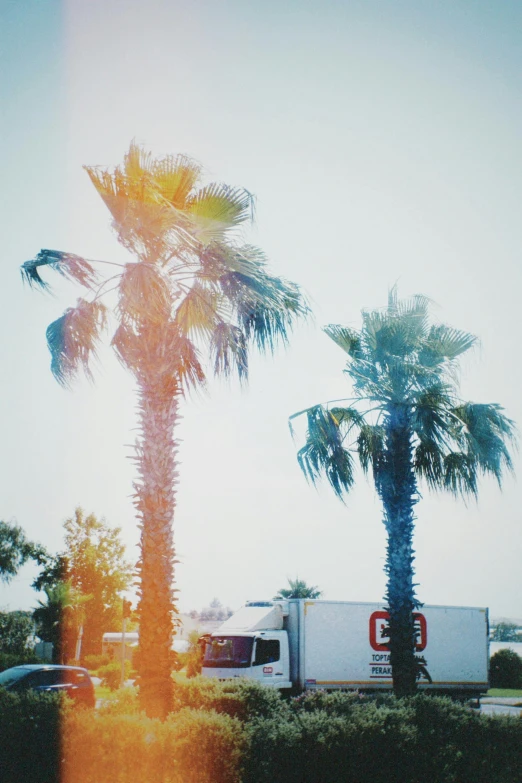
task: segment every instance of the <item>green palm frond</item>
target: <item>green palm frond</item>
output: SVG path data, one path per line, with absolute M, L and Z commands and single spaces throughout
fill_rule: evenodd
M 377 480 L 381 472 L 385 457 L 385 428 L 379 425 L 372 425 L 363 421 L 360 426 L 359 433 L 357 440 L 357 447 L 360 464 L 366 474 L 371 465 L 375 480 Z
M 364 423 L 364 417 L 356 408 L 350 407 L 331 407 L 328 410 L 331 417 L 333 417 L 336 426 L 339 427 L 344 436 L 348 434 L 353 427 L 361 427 Z
M 46 334 L 48 347 L 51 354 L 51 370 L 57 381 L 63 386 L 68 386 L 70 382 L 81 366 L 88 378 L 92 379 L 92 374 L 89 366 L 91 358 L 95 358 L 101 332 L 106 326 L 106 307 L 98 301 L 90 302 L 78 298 L 76 307 L 67 309 L 61 317 L 49 325 Z
M 122 318 L 136 323 L 147 322 L 161 324 L 170 318 L 172 306 L 172 294 L 170 286 L 158 267 L 152 264 L 139 262 L 126 264 L 120 279 L 118 290 L 119 295 L 118 310 Z
M 331 324 L 323 327 L 323 331 L 340 347 L 353 359 L 359 359 L 364 357 L 364 353 L 362 347 L 361 336 L 356 330 L 336 324 Z
M 414 468 L 417 474 L 426 481 L 430 489 L 435 490 L 439 489 L 445 485 L 446 480 L 445 476 L 444 455 L 444 450 L 432 439 L 424 439 L 419 441 L 415 449 L 413 460 Z
M 443 488 L 455 495 L 460 495 L 463 497 L 470 495 L 477 496 L 478 485 L 477 484 L 477 465 L 475 461 L 466 454 L 461 452 L 451 452 L 443 458 Z
M 421 441 L 432 441 L 439 448 L 443 447 L 447 440 L 453 438 L 454 421 L 451 411 L 455 403 L 455 396 L 450 386 L 442 381 L 438 381 L 422 389 L 413 401 L 412 420 L 412 429 Z
M 77 282 L 87 288 L 93 289 L 99 281 L 98 275 L 93 267 L 91 262 L 75 254 L 52 250 L 42 249 L 35 258 L 22 264 L 21 269 L 22 279 L 31 285 L 46 289 L 50 286 L 40 277 L 39 268 L 47 265 L 58 272 L 64 277 Z
M 299 290 L 298 286 L 281 278 L 269 275 L 262 268 L 258 268 L 255 275 L 250 276 L 237 272 L 229 272 L 220 278 L 221 287 L 236 312 L 239 325 L 248 339 L 253 341 L 260 351 L 273 351 L 278 342 L 287 343 L 289 333 L 298 318 L 308 316 L 309 309 Z
M 240 188 L 234 188 L 218 183 L 211 183 L 200 190 L 191 198 L 187 202 L 187 210 L 194 221 L 194 231 L 200 242 L 204 244 L 219 238 L 227 231 L 253 217 L 253 196 L 247 190 Z
M 323 472 L 337 496 L 341 499 L 344 492 L 348 491 L 354 482 L 354 464 L 352 455 L 343 445 L 341 432 L 338 423 L 328 410 L 322 406 L 316 406 L 307 410 L 307 431 L 305 444 L 299 451 L 297 456 L 300 467 L 308 480 L 316 484 Z
M 443 325 L 440 324 L 436 325 L 432 325 L 426 339 L 425 343 L 419 353 L 419 361 L 427 366 L 437 365 L 446 360 L 453 360 L 476 345 L 478 341 L 474 335 Z
M 223 375 L 226 377 L 230 375 L 234 368 L 237 372 L 238 376 L 240 380 L 246 380 L 248 373 L 248 360 L 247 345 L 245 336 L 239 327 L 224 322 L 216 326 L 213 331 L 210 345 L 211 353 L 214 357 L 214 371 L 216 375 Z
M 513 467 L 511 457 L 505 441 L 516 442 L 516 430 L 514 422 L 503 413 L 503 408 L 497 404 L 486 404 L 464 403 L 451 410 L 455 417 L 461 422 L 462 426 L 457 438 L 469 459 L 473 461 L 482 472 L 494 475 L 500 486 L 504 467 L 512 471 Z

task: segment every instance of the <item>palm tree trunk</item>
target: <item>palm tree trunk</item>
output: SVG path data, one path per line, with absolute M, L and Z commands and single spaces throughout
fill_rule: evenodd
M 176 609 L 174 598 L 174 551 L 172 527 L 175 505 L 175 485 L 177 481 L 176 459 L 177 445 L 174 436 L 174 429 L 178 419 L 179 391 L 160 381 L 149 385 L 139 384 L 139 407 L 141 436 L 136 446 L 136 457 L 139 478 L 135 485 L 134 502 L 137 510 L 141 532 L 140 545 L 141 551 L 138 569 L 140 576 L 140 597 L 138 608 L 140 620 L 140 635 L 138 661 L 139 689 L 141 706 L 149 717 L 165 718 L 172 708 L 173 688 L 172 673 L 175 654 L 172 648 Z
M 388 578 L 385 598 L 389 612 L 390 660 L 392 670 L 394 693 L 399 696 L 411 695 L 416 691 L 417 671 L 415 656 L 415 633 L 413 613 L 419 604 L 416 600 L 413 579 L 413 543 L 414 517 L 413 508 L 418 499 L 416 481 L 412 461 L 412 438 L 408 408 L 404 405 L 395 405 L 389 407 L 386 425 L 386 443 L 385 464 L 381 485 L 381 493 L 384 509 L 384 521 L 388 536 L 385 572 Z

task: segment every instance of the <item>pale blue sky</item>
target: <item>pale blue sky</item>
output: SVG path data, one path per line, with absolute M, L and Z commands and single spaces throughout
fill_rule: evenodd
M 342 374 L 343 354 L 318 329 L 329 321 L 358 325 L 360 308 L 384 305 L 388 287 L 398 280 L 402 294 L 421 292 L 435 300 L 439 319 L 480 335 L 482 348 L 464 365 L 462 395 L 477 401 L 499 401 L 516 421 L 522 422 L 519 301 L 521 286 L 521 5 L 513 2 L 449 1 L 197 2 L 117 0 L 2 1 L 3 59 L 2 182 L 3 186 L 2 413 L 1 518 L 14 519 L 53 551 L 61 547 L 61 523 L 78 504 L 122 526 L 130 554 L 138 538 L 130 500 L 132 473 L 128 445 L 134 441 L 132 383 L 108 353 L 93 387 L 81 381 L 74 392 L 63 392 L 50 375 L 44 328 L 75 300 L 77 292 L 56 278 L 55 299 L 28 290 L 21 285 L 18 265 L 44 247 L 68 250 L 93 258 L 127 258 L 110 232 L 109 215 L 81 168 L 82 164 L 117 164 L 133 136 L 158 154 L 184 152 L 202 161 L 212 178 L 248 188 L 257 195 L 257 222 L 250 237 L 270 255 L 274 271 L 301 283 L 313 302 L 317 323 L 298 329 L 289 349 L 270 359 L 254 359 L 249 389 L 215 383 L 208 398 L 186 403 L 181 434 L 181 481 L 175 531 L 180 562 L 177 584 L 182 608 L 200 607 L 216 595 L 234 608 L 249 598 L 267 598 L 295 574 L 321 587 L 331 599 L 378 600 L 383 596 L 385 539 L 378 500 L 363 477 L 344 508 L 326 489 L 317 493 L 300 476 L 286 422 L 288 415 L 315 402 L 351 394 Z M 426 495 L 417 507 L 417 579 L 424 602 L 491 606 L 492 614 L 522 617 L 520 485 L 508 476 L 503 494 L 484 481 L 479 505 Z M 27 607 L 36 602 L 30 566 L 9 587 L 0 589 L 0 606 Z

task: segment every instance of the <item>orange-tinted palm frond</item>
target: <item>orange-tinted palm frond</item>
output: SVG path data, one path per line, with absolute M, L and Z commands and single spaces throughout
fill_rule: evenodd
M 125 368 L 130 370 L 133 374 L 138 375 L 143 358 L 143 347 L 138 334 L 130 323 L 120 323 L 111 341 L 111 345 L 114 349 L 121 363 Z
M 132 372 L 137 379 L 148 384 L 152 377 L 158 383 L 171 390 L 175 388 L 179 391 L 203 386 L 206 380 L 197 349 L 189 338 L 182 334 L 177 322 L 171 321 L 160 326 L 149 322 L 145 325 L 121 324 L 114 335 L 111 344 L 124 367 Z
M 91 262 L 75 254 L 46 249 L 42 249 L 33 260 L 25 262 L 21 268 L 22 278 L 32 286 L 38 286 L 45 289 L 49 286 L 40 276 L 39 271 L 40 267 L 49 266 L 59 272 L 63 276 L 78 283 L 92 290 L 99 281 L 99 277 Z
M 127 264 L 120 279 L 118 309 L 122 319 L 137 323 L 149 322 L 155 324 L 162 324 L 169 320 L 172 306 L 172 294 L 168 283 L 156 265 L 140 262 Z
M 155 162 L 152 171 L 154 184 L 161 196 L 174 207 L 180 210 L 185 209 L 188 200 L 192 192 L 197 185 L 201 175 L 201 167 L 195 161 L 184 155 L 168 156 Z

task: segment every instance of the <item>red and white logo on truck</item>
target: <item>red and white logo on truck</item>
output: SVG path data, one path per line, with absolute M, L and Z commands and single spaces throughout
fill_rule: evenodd
M 369 638 L 371 647 L 375 652 L 371 654 L 370 669 L 370 680 L 389 680 L 392 676 L 392 668 L 390 663 L 388 627 L 389 623 L 389 614 L 385 611 L 376 611 L 371 614 L 369 621 Z M 425 616 L 420 613 L 414 613 L 414 620 L 417 633 L 416 652 L 421 652 L 427 647 L 427 625 Z M 418 664 L 418 677 L 425 677 L 431 683 L 431 678 L 425 666 L 426 662 L 422 656 L 416 656 Z
M 386 629 L 389 623 L 389 614 L 385 611 L 376 611 L 371 614 L 369 622 L 369 638 L 372 649 L 378 652 L 389 652 L 389 636 L 386 635 Z M 427 642 L 427 625 L 425 616 L 420 613 L 414 613 L 414 620 L 417 633 L 416 651 L 421 652 L 426 648 Z

